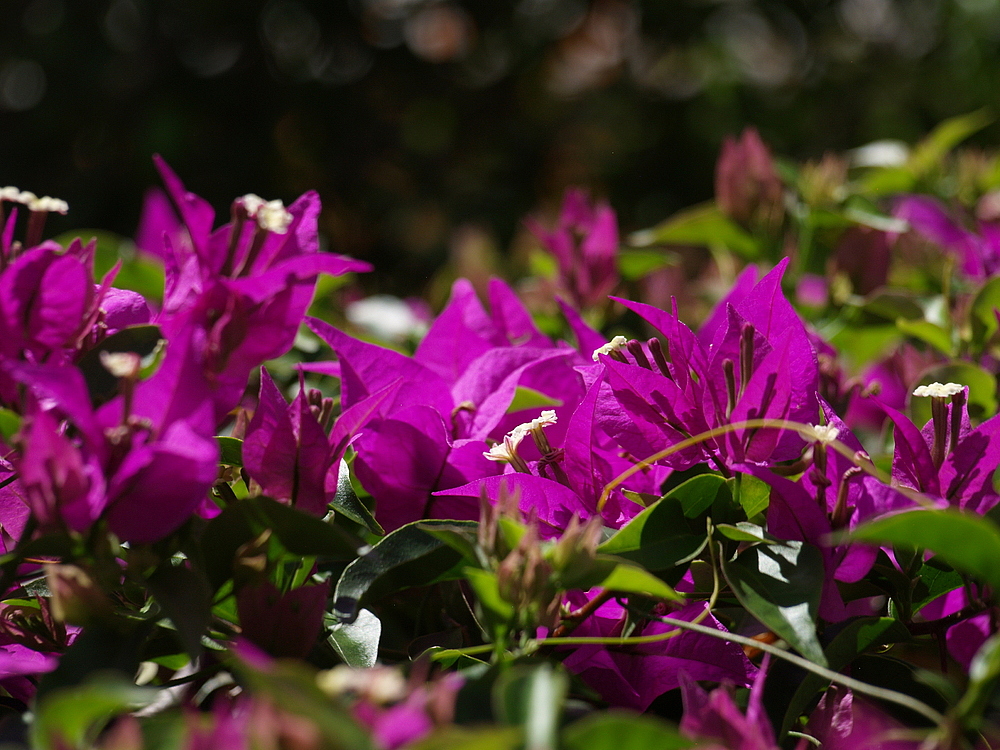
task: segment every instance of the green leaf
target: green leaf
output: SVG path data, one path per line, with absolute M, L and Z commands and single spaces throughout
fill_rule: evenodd
M 994 590 L 1000 590 L 1000 528 L 989 520 L 980 516 L 951 509 L 909 511 L 886 517 L 859 526 L 849 535 L 852 540 L 895 545 L 910 548 L 916 547 L 935 551 L 941 559 L 956 569 L 971 575 L 992 586 Z
M 443 725 L 426 737 L 415 744 L 407 745 L 408 750 L 519 750 L 523 745 L 523 733 L 519 727 L 495 727 L 489 726 L 474 728 L 452 725 Z
M 6 444 L 11 444 L 12 440 L 21 429 L 22 418 L 18 414 L 8 409 L 0 407 L 0 436 Z
M 88 683 L 69 689 L 61 689 L 44 696 L 35 708 L 35 719 L 30 725 L 31 747 L 41 750 L 65 750 L 94 747 L 99 734 L 110 719 L 117 715 L 143 707 L 154 701 L 160 691 L 154 689 L 138 687 L 129 680 L 102 676 Z
M 523 727 L 525 747 L 534 750 L 556 750 L 558 746 L 558 735 L 559 723 L 570 681 L 561 667 L 547 663 L 539 665 L 517 665 L 502 673 L 494 683 L 492 695 L 495 714 L 501 723 Z
M 314 516 L 266 497 L 261 496 L 239 500 L 231 504 L 207 524 L 200 540 L 200 545 L 207 575 L 213 589 L 217 589 L 233 575 L 233 562 L 238 549 L 270 529 L 274 536 L 289 553 L 303 557 L 315 557 L 327 560 L 353 560 L 360 544 L 343 529 Z
M 623 279 L 627 281 L 633 281 L 641 279 L 654 271 L 666 267 L 678 265 L 678 256 L 674 253 L 658 249 L 622 249 L 617 257 L 619 271 Z
M 481 563 L 477 550 L 478 538 L 478 529 L 474 527 L 456 526 L 451 527 L 431 525 L 422 526 L 422 530 L 440 540 L 458 552 L 466 563 L 475 566 Z
M 727 538 L 736 541 L 746 541 L 764 543 L 768 544 L 775 543 L 782 543 L 780 540 L 766 532 L 761 526 L 747 522 L 739 522 L 735 525 L 727 524 L 719 524 L 715 526 L 716 530 Z
M 820 598 L 824 582 L 824 569 L 822 555 L 816 547 L 796 541 L 789 541 L 782 544 L 758 545 L 745 549 L 735 560 L 723 562 L 723 571 L 727 581 L 740 603 L 755 617 L 807 658 L 822 666 L 826 666 L 826 658 L 817 638 L 816 621 Z
M 739 478 L 739 502 L 747 518 L 751 519 L 766 510 L 770 501 L 770 487 L 767 483 L 752 475 L 742 474 Z M 736 479 L 728 480 L 732 489 L 735 485 Z
M 872 648 L 887 644 L 909 640 L 910 636 L 909 632 L 896 618 L 858 618 L 848 623 L 827 646 L 825 653 L 829 668 L 835 671 L 841 671 L 857 657 Z M 806 709 L 816 694 L 829 684 L 829 680 L 812 673 L 807 673 L 790 700 L 785 713 L 781 734 L 783 737 L 796 723 L 798 718 Z
M 381 633 L 381 620 L 367 609 L 361 609 L 355 621 L 351 623 L 337 622 L 330 627 L 328 641 L 347 666 L 357 668 L 371 668 L 376 664 Z
M 973 300 L 970 311 L 970 322 L 972 338 L 972 342 L 977 351 L 983 351 L 989 341 L 998 330 L 998 324 L 995 312 L 1000 306 L 1000 276 L 995 276 L 985 283 L 976 294 Z
M 596 586 L 606 589 L 625 593 L 638 594 L 655 598 L 683 601 L 684 597 L 663 581 L 645 569 L 626 563 L 616 563 L 606 573 L 594 571 L 586 581 L 577 581 L 573 587 L 585 589 Z M 614 558 L 606 558 L 598 556 L 596 563 L 614 563 Z
M 139 252 L 131 240 L 105 230 L 94 230 L 80 229 L 59 235 L 54 240 L 66 248 L 73 240 L 79 238 L 86 244 L 93 238 L 97 240 L 94 268 L 96 277 L 101 278 L 121 259 L 122 265 L 114 281 L 114 287 L 136 291 L 149 300 L 162 300 L 164 287 L 164 271 L 161 263 Z
M 201 638 L 206 634 L 211 616 L 212 592 L 208 582 L 201 571 L 181 565 L 173 565 L 168 562 L 161 565 L 147 580 L 150 592 L 174 626 L 181 644 L 192 660 L 196 660 L 202 652 Z
M 154 325 L 142 325 L 125 328 L 106 338 L 94 348 L 88 351 L 76 364 L 83 374 L 91 399 L 96 406 L 108 401 L 118 393 L 118 379 L 101 364 L 100 355 L 104 352 L 116 353 L 129 352 L 137 354 L 144 359 L 148 358 L 156 352 L 163 337 L 160 328 Z
M 82 630 L 72 644 L 63 654 L 56 669 L 42 676 L 38 691 L 39 698 L 64 688 L 75 687 L 98 675 L 115 674 L 125 679 L 133 678 L 141 661 L 141 651 L 155 625 L 152 621 L 138 621 L 119 619 L 95 622 Z
M 347 462 L 341 458 L 338 475 L 337 490 L 331 504 L 332 509 L 365 528 L 372 533 L 381 536 L 385 536 L 385 531 L 374 517 L 368 508 L 359 499 L 351 483 L 350 472 Z
M 682 211 L 675 214 L 664 222 L 650 229 L 635 233 L 628 238 L 631 245 L 641 247 L 657 244 L 672 245 L 719 246 L 727 249 L 746 259 L 753 259 L 759 256 L 761 250 L 756 240 L 749 234 L 723 214 L 714 202 L 708 202 Z
M 985 108 L 966 114 L 950 118 L 937 125 L 914 149 L 906 165 L 912 173 L 918 176 L 922 176 L 940 164 L 941 160 L 956 146 L 971 135 L 993 122 L 994 116 Z
M 526 386 L 518 385 L 516 387 L 515 394 L 509 406 L 506 410 L 508 414 L 518 412 L 524 410 L 549 408 L 564 405 L 563 401 L 557 398 L 551 397 L 539 391 Z
M 514 606 L 502 596 L 499 589 L 499 583 L 497 575 L 493 572 L 477 568 L 466 567 L 464 571 L 464 576 L 474 591 L 480 605 L 500 624 L 507 623 L 515 616 Z
M 706 534 L 693 534 L 689 527 L 679 500 L 675 497 L 668 496 L 639 513 L 598 548 L 598 553 L 614 555 L 634 562 L 650 570 L 662 571 L 694 559 L 704 548 L 707 541 Z
M 896 320 L 896 325 L 903 334 L 910 336 L 926 343 L 951 357 L 955 352 L 950 332 L 932 322 L 925 320 L 911 320 L 901 317 Z
M 262 516 L 265 526 L 270 529 L 286 549 L 293 554 L 301 556 L 313 556 L 336 560 L 351 560 L 357 556 L 358 544 L 344 530 L 308 513 L 262 496 L 243 500 L 239 504 L 253 508 Z
M 675 726 L 655 716 L 635 713 L 619 709 L 610 709 L 591 713 L 566 727 L 562 735 L 562 750 L 648 750 L 652 748 L 659 750 L 682 750 L 693 746 L 694 742 L 680 734 Z
M 961 574 L 956 571 L 939 556 L 935 556 L 929 560 L 925 561 L 920 568 L 917 581 L 912 593 L 912 607 L 914 613 L 942 595 L 960 587 L 964 584 Z
M 220 449 L 220 464 L 238 467 L 242 467 L 242 440 L 227 436 L 217 436 L 216 439 Z
M 599 547 L 597 552 L 623 557 L 653 571 L 662 571 L 694 559 L 703 549 L 707 541 L 706 534 L 693 532 L 687 521 L 703 514 L 719 501 L 726 502 L 731 498 L 726 480 L 714 474 L 702 474 L 693 477 L 670 491 L 664 498 L 642 511 Z
M 475 527 L 477 522 L 445 520 L 441 521 L 425 520 L 411 523 L 392 531 L 369 551 L 349 564 L 339 579 L 334 596 L 334 614 L 342 621 L 353 621 L 361 604 L 409 587 L 430 585 L 439 581 L 462 578 L 463 557 L 452 548 L 426 531 L 427 527 Z

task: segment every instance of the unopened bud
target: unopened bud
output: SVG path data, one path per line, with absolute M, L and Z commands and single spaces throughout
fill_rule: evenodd
M 52 615 L 55 620 L 78 625 L 84 625 L 111 612 L 111 604 L 107 597 L 87 572 L 78 566 L 65 564 L 47 564 L 45 567 L 47 583 L 51 592 Z

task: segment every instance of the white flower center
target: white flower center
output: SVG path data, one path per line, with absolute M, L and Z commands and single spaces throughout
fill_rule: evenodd
M 623 336 L 615 336 L 610 342 L 594 350 L 592 357 L 594 362 L 599 362 L 599 355 L 609 355 L 614 352 L 619 351 L 627 345 L 627 339 Z
M 943 384 L 939 382 L 935 382 L 928 385 L 920 386 L 913 391 L 913 396 L 922 397 L 949 398 L 960 393 L 964 390 L 965 386 L 960 384 L 952 383 Z

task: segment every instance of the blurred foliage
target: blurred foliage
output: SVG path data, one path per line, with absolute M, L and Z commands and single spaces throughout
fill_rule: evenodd
M 144 189 L 158 182 L 149 155 L 160 152 L 196 191 L 221 208 L 246 189 L 287 200 L 307 189 L 318 189 L 324 199 L 323 231 L 333 249 L 375 262 L 380 274 L 363 280 L 369 291 L 423 292 L 433 272 L 449 259 L 493 269 L 499 248 L 527 263 L 521 217 L 538 206 L 554 208 L 566 185 L 582 184 L 609 198 L 626 230 L 644 228 L 712 195 L 712 166 L 722 138 L 753 123 L 776 152 L 803 160 L 886 137 L 912 142 L 941 120 L 996 101 L 1000 46 L 999 0 L 539 0 L 391 0 L 228 2 L 221 0 L 116 0 L 75 4 L 62 0 L 0 0 L 0 182 L 67 199 L 73 213 L 53 227 L 100 226 L 129 236 L 135 228 Z M 1000 132 L 995 124 L 975 136 L 973 143 L 995 143 Z

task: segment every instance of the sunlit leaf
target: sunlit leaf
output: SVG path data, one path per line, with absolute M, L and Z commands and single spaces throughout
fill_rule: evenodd
M 820 665 L 826 666 L 826 658 L 819 643 L 816 630 L 816 620 L 824 579 L 823 557 L 816 547 L 796 541 L 789 541 L 782 544 L 758 545 L 746 549 L 733 560 L 724 563 L 723 570 L 727 581 L 740 603 L 753 615 L 806 657 Z

